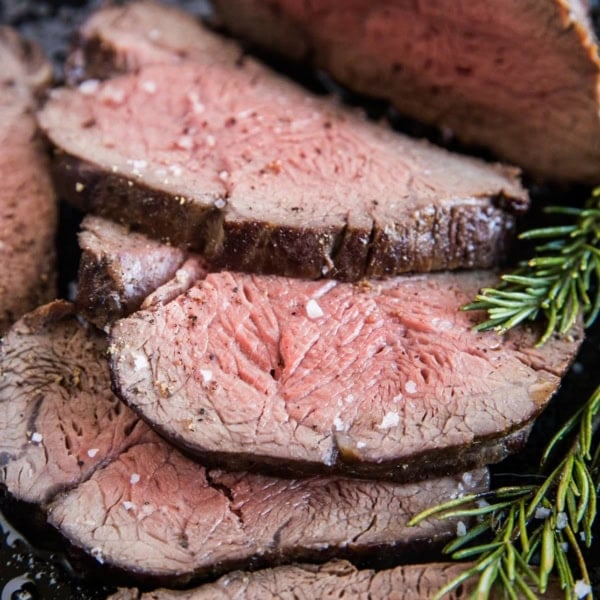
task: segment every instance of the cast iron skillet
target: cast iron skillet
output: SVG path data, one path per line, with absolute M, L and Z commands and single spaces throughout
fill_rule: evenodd
M 42 549 L 52 545 L 47 538 L 47 531 L 30 532 L 28 541 L 0 514 L 0 600 L 23 600 L 34 599 L 57 600 L 90 600 L 103 599 L 116 588 L 77 571 L 58 546 L 52 551 Z M 583 402 L 599 383 L 597 371 L 600 360 L 600 321 L 589 332 L 576 361 L 564 381 L 560 391 L 536 424 L 524 451 L 492 468 L 493 481 L 499 485 L 522 483 L 527 474 L 535 470 L 540 450 L 549 436 L 578 402 Z M 0 23 L 13 25 L 28 37 L 40 43 L 55 66 L 58 82 L 62 77 L 61 65 L 64 61 L 72 33 L 89 12 L 101 4 L 102 0 L 64 0 L 60 2 L 28 0 L 0 0 Z M 63 204 L 57 242 L 59 266 L 59 284 L 61 296 L 68 297 L 69 282 L 75 280 L 79 253 L 75 236 L 82 215 Z M 589 191 L 584 188 L 529 185 L 535 207 L 522 227 L 543 223 L 540 207 L 545 204 L 582 203 Z M 372 101 L 344 92 L 346 102 L 363 105 L 373 117 L 387 116 L 397 128 L 410 134 L 429 137 L 433 142 L 461 151 L 460 145 L 443 139 L 436 131 L 395 115 L 382 103 Z M 326 93 L 331 87 L 330 82 L 318 74 L 304 71 L 263 55 L 274 67 L 284 70 L 318 93 Z M 600 542 L 596 542 L 588 555 L 588 562 L 596 587 L 596 594 L 600 594 Z M 207 0 L 170 0 L 186 9 L 200 15 L 209 15 Z M 596 30 L 600 34 L 600 0 L 595 0 Z M 596 523 L 595 537 L 600 540 L 600 523 Z M 19 514 L 19 520 L 27 520 L 29 515 Z M 517 252 L 527 253 L 528 248 L 520 247 Z

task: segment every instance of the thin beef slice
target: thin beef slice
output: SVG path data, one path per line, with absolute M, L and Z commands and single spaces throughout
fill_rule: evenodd
M 481 288 L 496 281 L 490 272 L 441 273 L 351 284 L 331 280 L 311 281 L 225 272 L 212 273 L 170 302 L 141 311 L 115 323 L 111 331 L 110 361 L 115 391 L 164 436 L 197 455 L 232 468 L 250 468 L 298 473 L 323 472 L 405 481 L 433 473 L 446 473 L 498 461 L 524 444 L 532 420 L 544 408 L 577 350 L 583 334 L 578 330 L 572 339 L 552 339 L 540 349 L 532 348 L 539 332 L 523 327 L 502 337 L 493 332 L 474 333 L 472 327 L 482 315 L 459 311 Z
M 346 560 L 334 560 L 319 566 L 308 564 L 285 566 L 253 572 L 236 572 L 223 576 L 216 582 L 186 591 L 159 589 L 145 593 L 132 589 L 121 589 L 107 600 L 298 600 L 319 600 L 349 598 L 356 600 L 424 600 L 432 598 L 441 588 L 463 572 L 468 565 L 464 563 L 437 563 L 406 565 L 380 571 L 368 569 L 358 569 Z M 443 596 L 445 600 L 459 600 L 467 598 L 474 591 L 476 579 L 466 580 L 457 590 Z M 543 598 L 558 600 L 565 596 L 558 585 L 552 582 Z M 490 598 L 495 599 L 503 596 L 494 594 L 493 589 Z
M 47 513 L 49 522 L 71 542 L 101 563 L 126 571 L 130 577 L 158 583 L 184 583 L 200 575 L 220 573 L 234 567 L 279 563 L 294 559 L 326 559 L 333 555 L 374 554 L 379 550 L 410 553 L 451 536 L 457 523 L 432 521 L 415 528 L 406 526 L 409 517 L 435 503 L 464 492 L 485 490 L 488 476 L 484 470 L 418 484 L 403 485 L 322 477 L 300 480 L 286 480 L 247 474 L 210 470 L 185 457 L 150 430 L 108 392 L 110 384 L 103 337 L 76 318 L 71 305 L 59 301 L 22 318 L 5 337 L 0 360 L 2 375 L 0 390 L 0 481 L 15 498 L 36 504 Z
M 504 256 L 514 226 L 514 213 L 526 208 L 527 198 L 513 169 L 454 155 L 425 143 L 404 137 L 335 105 L 331 100 L 317 98 L 251 60 L 236 63 L 205 60 L 190 51 L 190 59 L 157 64 L 155 53 L 134 73 L 104 81 L 86 80 L 76 89 L 57 89 L 39 116 L 42 127 L 57 149 L 55 169 L 60 192 L 81 208 L 130 225 L 157 238 L 202 252 L 215 267 L 312 277 L 327 275 L 355 281 L 365 275 L 382 276 L 402 272 L 491 265 Z M 149 40 L 144 36 L 136 50 L 143 56 Z M 173 25 L 166 18 L 157 24 L 160 31 Z M 198 38 L 215 35 L 197 26 Z
M 23 39 L 11 28 L 0 26 L 0 175 L 2 182 L 0 189 L 0 336 L 22 314 L 55 296 L 54 244 L 57 216 L 56 204 L 44 148 L 37 136 L 34 112 L 36 105 L 36 96 L 51 80 L 51 68 L 35 45 Z
M 78 238 L 82 253 L 78 272 L 77 305 L 80 312 L 89 320 L 101 328 L 114 320 L 137 310 L 148 295 L 174 278 L 181 280 L 187 271 L 181 267 L 188 264 L 188 253 L 179 248 L 165 245 L 108 220 L 92 216 L 85 216 Z M 202 277 L 206 269 L 200 256 L 193 259 L 197 266 L 189 276 L 195 279 Z
M 206 63 L 210 62 L 230 65 L 243 59 L 243 51 L 238 45 L 204 29 L 195 17 L 175 7 L 160 4 L 151 0 L 128 2 L 125 6 L 105 6 L 92 14 L 76 33 L 75 42 L 66 62 L 65 69 L 69 82 L 74 85 L 90 79 L 107 79 L 118 73 L 132 72 L 150 64 L 176 64 L 190 60 Z
M 507 0 L 416 3 L 408 0 L 366 0 L 305 2 L 298 0 L 216 0 L 218 15 L 232 31 L 267 48 L 324 69 L 343 84 L 362 93 L 387 99 L 402 113 L 421 121 L 448 129 L 466 144 L 489 147 L 495 154 L 542 177 L 596 183 L 600 182 L 600 63 L 597 44 L 587 12 L 589 3 L 584 0 Z

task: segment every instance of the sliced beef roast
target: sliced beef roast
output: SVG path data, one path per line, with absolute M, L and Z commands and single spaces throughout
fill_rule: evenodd
M 477 334 L 470 329 L 481 316 L 459 310 L 481 287 L 492 283 L 495 275 L 485 272 L 430 274 L 355 285 L 328 280 L 314 281 L 223 272 L 211 274 L 169 303 L 144 310 L 115 323 L 111 331 L 111 366 L 114 385 L 119 395 L 165 436 L 200 456 L 234 468 L 274 468 L 292 472 L 327 472 L 406 481 L 430 473 L 444 473 L 500 460 L 524 442 L 532 419 L 544 408 L 579 346 L 581 331 L 572 340 L 554 339 L 540 349 L 532 349 L 536 333 L 524 327 L 502 338 L 492 332 Z
M 294 59 L 308 61 L 332 74 L 338 81 L 362 93 L 389 99 L 401 112 L 419 120 L 451 129 L 465 143 L 488 147 L 502 157 L 544 177 L 572 179 L 596 183 L 600 182 L 600 63 L 597 45 L 586 10 L 588 3 L 584 0 L 499 0 L 459 3 L 368 0 L 306 2 L 299 0 L 216 0 L 217 12 L 232 31 Z
M 401 566 L 377 572 L 369 569 L 358 569 L 346 560 L 336 560 L 320 565 L 302 564 L 262 570 L 253 573 L 235 572 L 222 577 L 218 581 L 187 591 L 177 591 L 161 589 L 146 593 L 141 593 L 134 589 L 121 589 L 107 600 L 296 600 L 300 599 L 317 600 L 350 598 L 356 600 L 426 600 L 434 597 L 435 593 L 465 570 L 465 563 L 436 563 Z M 465 581 L 455 592 L 444 595 L 444 600 L 458 600 L 466 598 L 474 591 L 474 579 Z M 551 585 L 544 597 L 549 600 L 558 600 L 564 596 L 558 585 Z M 492 593 L 491 598 L 502 598 Z
M 39 505 L 47 513 L 49 522 L 73 543 L 99 561 L 155 582 L 185 582 L 201 574 L 222 572 L 232 567 L 280 563 L 292 558 L 309 559 L 394 549 L 398 555 L 449 537 L 457 524 L 434 521 L 412 529 L 405 524 L 410 516 L 432 504 L 466 491 L 482 491 L 488 480 L 484 470 L 458 476 L 409 485 L 320 477 L 302 480 L 285 480 L 254 475 L 210 470 L 187 459 L 150 430 L 110 394 L 104 339 L 77 320 L 70 305 L 59 301 L 21 319 L 5 337 L 0 362 L 2 373 L 0 392 L 0 481 L 15 498 Z
M 335 105 L 332 101 L 317 98 L 251 60 L 217 62 L 192 51 L 186 61 L 174 50 L 179 62 L 158 64 L 156 53 L 147 53 L 149 40 L 146 28 L 135 49 L 141 66 L 134 74 L 118 76 L 103 83 L 88 79 L 76 89 L 57 90 L 40 115 L 41 125 L 58 150 L 55 165 L 60 192 L 81 208 L 129 224 L 156 237 L 203 252 L 216 267 L 314 277 L 327 275 L 355 281 L 364 275 L 383 276 L 400 272 L 491 265 L 504 255 L 513 228 L 513 213 L 527 207 L 527 198 L 512 169 L 454 155 L 425 143 L 406 138 Z M 159 33 L 176 25 L 167 16 L 156 22 Z M 215 35 L 197 26 L 198 47 L 205 47 L 202 37 Z M 161 41 L 172 37 L 160 34 L 156 43 L 165 51 Z M 132 35 L 126 51 L 134 49 Z
M 36 123 L 33 113 L 36 104 L 35 95 L 48 84 L 51 78 L 51 68 L 37 47 L 21 38 L 11 29 L 0 26 L 0 178 L 2 182 L 0 189 L 0 335 L 22 314 L 55 296 L 54 253 L 54 240 L 57 216 L 55 199 L 49 176 L 45 151 L 36 133 Z
M 79 242 L 82 252 L 78 277 L 77 304 L 83 315 L 101 328 L 116 318 L 129 314 L 140 307 L 144 299 L 157 288 L 174 278 L 187 259 L 187 253 L 181 249 L 165 245 L 110 221 L 98 217 L 88 216 L 82 221 L 82 229 L 79 235 Z M 195 257 L 199 268 L 192 276 L 197 279 L 203 276 L 205 270 L 202 266 L 202 259 Z

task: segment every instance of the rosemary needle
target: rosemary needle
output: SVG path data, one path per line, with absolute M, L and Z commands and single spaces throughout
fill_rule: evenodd
M 520 239 L 541 240 L 545 242 L 535 247 L 535 256 L 519 264 L 517 269 L 502 276 L 499 285 L 494 288 L 483 288 L 473 302 L 464 306 L 462 310 L 486 310 L 488 318 L 474 328 L 479 331 L 492 330 L 503 333 L 524 321 L 544 317 L 546 325 L 537 345 L 545 343 L 554 332 L 565 335 L 576 323 L 579 313 L 583 314 L 586 328 L 594 322 L 600 312 L 600 187 L 594 190 L 585 207 L 581 209 L 570 207 L 549 207 L 546 212 L 560 215 L 573 220 L 573 224 L 530 230 L 520 235 Z
M 448 543 L 443 551 L 458 560 L 467 558 L 471 561 L 465 571 L 439 591 L 436 598 L 440 598 L 469 578 L 477 578 L 474 596 L 478 598 L 488 598 L 493 586 L 498 586 L 510 597 L 515 589 L 529 598 L 535 598 L 535 588 L 542 594 L 546 589 L 551 576 L 556 576 L 567 598 L 577 598 L 575 587 L 578 580 L 586 590 L 591 585 L 581 546 L 590 547 L 592 540 L 591 530 L 596 514 L 596 490 L 599 484 L 597 449 L 592 453 L 592 440 L 600 424 L 600 385 L 576 414 L 577 420 L 569 419 L 569 428 L 561 428 L 549 442 L 540 469 L 541 474 L 558 443 L 570 433 L 572 437 L 571 445 L 566 454 L 539 484 L 507 487 L 483 494 L 471 494 L 428 509 L 410 520 L 413 525 L 433 516 L 439 519 L 477 517 L 480 521 L 463 536 Z M 591 592 L 583 597 L 592 600 Z

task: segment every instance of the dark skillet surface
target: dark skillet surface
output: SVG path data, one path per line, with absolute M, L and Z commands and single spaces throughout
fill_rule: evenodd
M 115 588 L 79 577 L 60 551 L 50 552 L 39 548 L 48 547 L 47 531 L 29 532 L 29 538 L 34 546 L 27 543 L 0 513 L 0 600 L 46 599 L 51 600 L 94 600 L 103 598 Z M 493 472 L 496 483 L 501 485 L 523 481 L 524 475 L 535 470 L 540 451 L 550 434 L 578 402 L 583 402 L 600 382 L 597 369 L 600 364 L 600 321 L 588 334 L 578 358 L 564 381 L 560 391 L 542 417 L 537 422 L 527 446 L 523 452 L 494 467 Z M 15 25 L 26 36 L 39 42 L 55 65 L 58 80 L 62 77 L 61 66 L 65 58 L 71 34 L 90 11 L 101 4 L 101 0 L 51 2 L 31 0 L 0 0 L 0 23 Z M 78 249 L 74 236 L 81 216 L 64 205 L 61 209 L 61 221 L 58 237 L 60 284 L 61 294 L 66 297 L 69 289 L 69 282 L 74 280 L 78 259 Z M 545 203 L 581 203 L 589 190 L 577 188 L 530 187 L 535 207 L 523 227 L 541 223 L 539 207 Z M 444 142 L 439 133 L 391 114 L 391 119 L 396 127 L 411 134 L 428 137 L 439 144 Z M 293 68 L 293 75 L 317 92 L 326 90 L 330 84 L 325 78 Z M 596 583 L 600 585 L 600 545 L 597 541 L 589 553 L 588 562 Z M 180 0 L 172 2 L 197 14 L 206 15 L 208 11 L 206 0 Z M 376 118 L 386 113 L 384 104 L 370 101 L 366 104 L 368 112 Z M 350 103 L 364 104 L 364 99 L 346 95 Z M 600 24 L 600 11 L 596 0 L 596 30 Z M 17 513 L 18 519 L 29 520 L 29 514 Z M 445 146 L 460 150 L 456 144 L 446 141 Z M 596 538 L 600 538 L 600 524 L 596 523 Z M 289 68 L 275 62 L 275 67 Z

